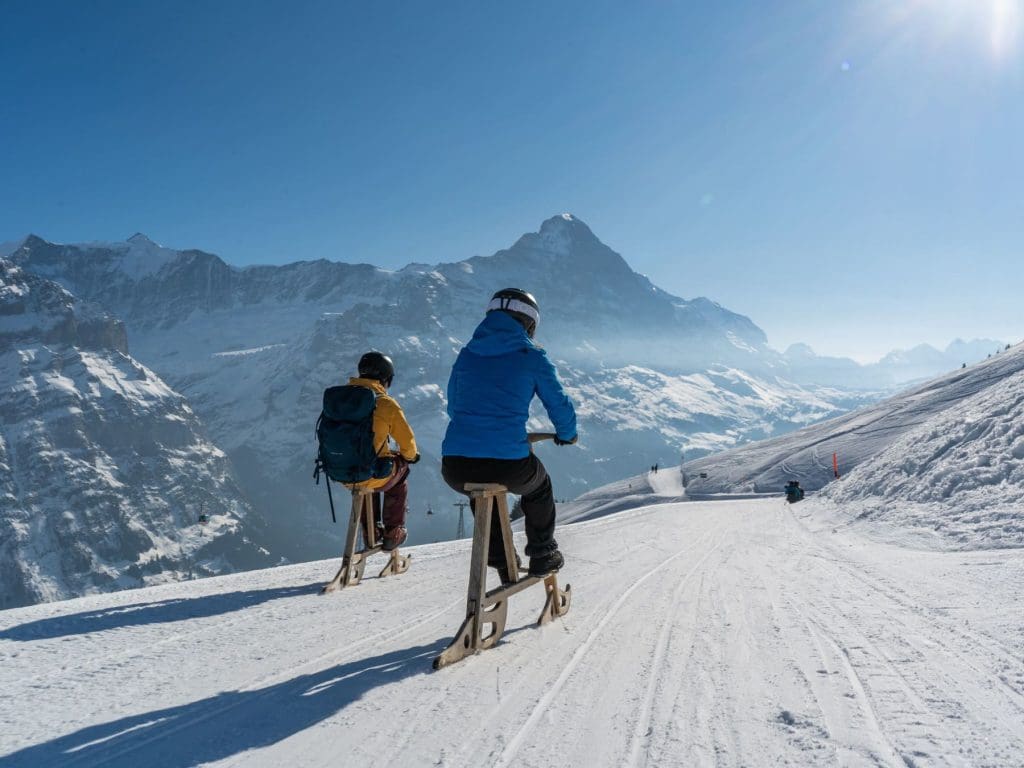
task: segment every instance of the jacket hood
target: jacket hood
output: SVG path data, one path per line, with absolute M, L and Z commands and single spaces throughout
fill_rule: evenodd
M 479 324 L 466 348 L 473 353 L 482 356 L 497 356 L 524 349 L 531 348 L 535 346 L 523 327 L 515 318 L 503 311 L 492 311 L 487 314 L 483 321 Z
M 372 379 L 356 377 L 349 378 L 348 384 L 351 385 L 361 386 L 372 389 L 379 395 L 384 395 L 387 391 L 379 381 Z

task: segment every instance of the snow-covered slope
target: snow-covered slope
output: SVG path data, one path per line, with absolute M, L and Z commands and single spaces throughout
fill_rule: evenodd
M 538 339 L 557 361 L 581 413 L 581 446 L 546 453 L 560 497 L 570 497 L 659 461 L 674 461 L 684 445 L 693 455 L 794 429 L 873 399 L 874 395 L 795 385 L 780 377 L 780 356 L 767 347 L 763 333 L 750 320 L 704 299 L 686 301 L 658 289 L 603 243 L 578 218 L 556 216 L 496 255 L 434 266 L 413 264 L 399 271 L 323 261 L 238 269 L 200 251 L 168 251 L 141 239 L 115 246 L 63 246 L 31 237 L 13 257 L 27 269 L 47 275 L 125 318 L 131 333 L 133 353 L 188 398 L 216 444 L 228 454 L 242 486 L 268 523 L 269 547 L 293 559 L 328 555 L 339 548 L 338 527 L 330 527 L 324 489 L 311 484 L 312 432 L 324 387 L 347 380 L 362 353 L 373 346 L 394 355 L 398 371 L 393 389 L 416 430 L 424 458 L 412 476 L 410 536 L 413 542 L 447 539 L 455 533 L 454 497 L 438 472 L 440 442 L 446 422 L 444 392 L 453 358 L 482 316 L 488 297 L 498 288 L 516 284 L 534 290 L 543 308 Z
M 821 495 L 845 519 L 877 522 L 953 542 L 965 548 L 1024 547 L 1024 366 L 988 386 L 953 402 L 900 437 L 881 452 L 859 465 L 839 482 L 828 484 Z M 1008 360 L 1024 358 L 1024 344 L 1005 354 Z
M 981 408 L 990 410 L 989 420 L 1000 420 L 1000 398 L 1010 397 L 1024 368 L 1024 343 L 1018 345 L 976 365 L 961 369 L 878 403 L 779 437 L 687 462 L 688 490 L 695 493 L 711 493 L 745 491 L 779 492 L 788 479 L 798 479 L 809 491 L 820 488 L 833 480 L 832 455 L 837 453 L 840 473 L 844 476 L 863 462 L 877 457 L 876 469 L 885 461 L 903 468 L 915 467 L 914 460 L 908 460 L 912 444 L 931 439 L 940 440 L 935 450 L 941 448 L 941 433 Z M 942 494 L 948 486 L 940 482 L 937 490 L 926 492 Z M 935 480 L 944 476 L 937 464 Z M 918 490 L 923 494 L 926 483 Z
M 435 672 L 430 661 L 449 642 L 464 613 L 469 541 L 415 547 L 410 571 L 322 597 L 316 593 L 338 562 L 310 563 L 0 612 L 0 763 L 6 768 L 184 768 L 194 766 L 432 766 L 567 767 L 616 766 L 1019 766 L 1024 753 L 1023 550 L 925 553 L 872 543 L 849 531 L 811 533 L 780 499 L 649 506 L 558 529 L 557 536 L 568 562 L 559 578 L 572 586 L 572 608 L 564 618 L 535 629 L 544 594 L 535 586 L 511 598 L 507 631 L 495 649 Z
M 250 511 L 230 476 L 226 456 L 202 436 L 200 423 L 185 401 L 155 374 L 127 355 L 125 326 L 94 306 L 81 302 L 54 283 L 25 272 L 8 261 L 0 262 L 0 608 L 180 578 L 188 573 L 211 574 L 270 562 L 242 539 L 241 522 Z M 210 517 L 204 525 L 196 524 L 201 510 Z

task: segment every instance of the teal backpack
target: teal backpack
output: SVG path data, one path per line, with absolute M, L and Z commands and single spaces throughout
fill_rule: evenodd
M 370 479 L 387 477 L 393 472 L 393 460 L 388 457 L 379 457 L 374 443 L 373 422 L 377 394 L 369 388 L 355 385 L 329 387 L 324 391 L 322 411 L 315 428 L 318 444 L 318 453 L 315 461 L 314 478 L 318 484 L 321 471 L 328 476 L 327 488 L 331 501 L 332 519 L 336 520 L 329 480 L 346 484 L 359 483 Z

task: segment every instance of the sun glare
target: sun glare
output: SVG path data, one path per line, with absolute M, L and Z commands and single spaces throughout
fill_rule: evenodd
M 886 2 L 879 5 L 893 30 L 901 30 L 904 36 L 920 36 L 922 41 L 939 48 L 960 44 L 977 45 L 995 62 L 1003 61 L 1015 55 L 1024 32 L 1024 0 L 905 0 L 901 2 Z
M 998 59 L 1005 58 L 1014 50 L 1021 33 L 1022 24 L 1024 17 L 1022 10 L 1023 0 L 990 0 L 990 44 L 992 55 Z

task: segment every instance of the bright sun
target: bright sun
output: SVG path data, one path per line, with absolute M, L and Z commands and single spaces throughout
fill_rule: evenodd
M 1024 15 L 1021 0 L 990 0 L 990 26 L 989 35 L 992 54 L 997 58 L 1003 58 L 1012 51 L 1020 35 Z M 977 5 L 986 5 L 982 1 Z
M 904 2 L 888 2 L 883 5 L 893 23 L 904 30 L 913 30 L 928 37 L 932 43 L 941 46 L 959 41 L 981 45 L 994 60 L 1004 60 L 1014 54 L 1024 33 L 1024 0 L 904 0 Z

